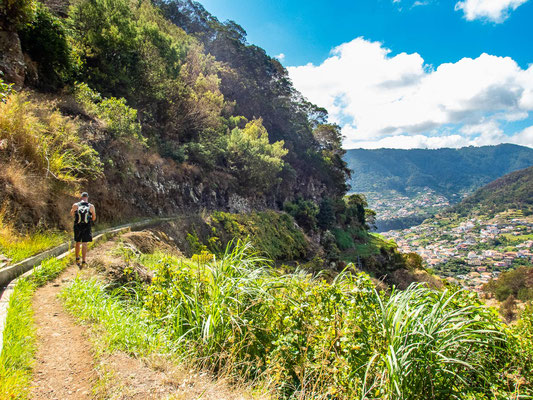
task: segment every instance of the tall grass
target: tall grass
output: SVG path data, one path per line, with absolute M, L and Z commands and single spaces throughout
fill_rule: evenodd
M 16 263 L 38 253 L 58 245 L 66 241 L 68 237 L 66 232 L 54 231 L 36 232 L 22 235 L 16 232 L 4 209 L 0 209 L 0 253 L 9 258 L 11 263 Z
M 462 292 L 434 291 L 422 286 L 411 286 L 408 290 L 394 293 L 384 300 L 377 296 L 379 307 L 376 311 L 379 315 L 380 333 L 382 344 L 372 356 L 366 367 L 365 382 L 362 398 L 366 398 L 369 394 L 378 395 L 385 399 L 408 398 L 449 399 L 462 397 L 465 387 L 482 390 L 490 386 L 490 371 L 494 371 L 495 357 L 503 353 L 507 337 L 494 312 L 479 306 L 474 298 L 465 298 Z
M 3 341 L 3 347 L 0 357 L 0 399 L 23 400 L 29 399 L 29 392 L 32 379 L 32 370 L 36 348 L 35 326 L 33 320 L 32 299 L 35 289 L 58 276 L 68 263 L 67 259 L 59 260 L 52 258 L 42 262 L 40 269 L 36 270 L 29 278 L 22 278 L 18 280 L 10 299 Z
M 47 177 L 54 178 L 59 182 L 68 183 L 74 183 L 85 177 L 93 177 L 102 173 L 102 166 L 97 153 L 92 147 L 82 141 L 78 133 L 78 126 L 75 120 L 61 115 L 58 111 L 54 110 L 52 105 L 36 101 L 30 101 L 27 95 L 19 93 L 11 93 L 4 102 L 0 102 L 0 140 L 7 140 L 7 154 L 19 162 L 24 162 Z
M 0 399 L 27 399 L 29 395 L 29 389 L 32 377 L 31 373 L 33 364 L 33 357 L 36 350 L 35 333 L 35 329 L 33 325 L 33 313 L 31 305 L 34 286 L 30 280 L 21 280 L 16 286 L 10 299 L 8 312 L 7 323 L 4 332 L 4 337 L 3 350 L 0 356 Z
M 126 302 L 118 292 L 110 292 L 106 290 L 106 286 L 96 279 L 84 280 L 76 278 L 71 285 L 65 288 L 60 295 L 64 302 L 66 308 L 82 322 L 89 323 L 98 323 L 105 333 L 104 340 L 109 351 L 118 349 L 137 356 L 147 355 L 153 353 L 170 352 L 171 345 L 160 326 L 148 318 L 146 313 L 130 301 Z
M 461 291 L 434 291 L 422 286 L 412 286 L 404 292 L 378 293 L 367 276 L 344 273 L 331 282 L 299 272 L 281 275 L 271 268 L 268 261 L 254 253 L 249 244 L 237 243 L 227 248 L 223 257 L 206 263 L 163 257 L 155 263 L 153 258 L 144 258 L 155 272 L 152 284 L 109 291 L 101 282 L 76 280 L 64 293 L 66 305 L 75 314 L 86 321 L 97 322 L 104 327 L 112 346 L 137 354 L 163 352 L 219 373 L 255 381 L 260 380 L 275 388 L 278 397 L 298 399 L 393 399 L 516 398 L 516 385 L 503 386 L 504 360 L 513 351 L 508 342 L 512 338 L 495 313 L 485 308 L 468 293 Z

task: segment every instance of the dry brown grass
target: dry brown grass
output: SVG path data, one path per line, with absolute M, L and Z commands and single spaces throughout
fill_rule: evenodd
M 48 187 L 42 183 L 42 179 L 34 174 L 33 175 L 27 166 L 26 168 L 15 162 L 9 163 L 0 163 L 0 186 L 3 189 L 4 193 L 23 202 L 33 201 L 35 206 L 38 207 L 44 206 L 44 201 L 42 200 L 48 196 Z

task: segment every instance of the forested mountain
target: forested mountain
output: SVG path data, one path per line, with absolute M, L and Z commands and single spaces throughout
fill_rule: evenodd
M 506 175 L 479 189 L 460 203 L 452 207 L 447 213 L 457 213 L 463 216 L 478 214 L 493 216 L 497 213 L 511 209 L 522 211 L 524 215 L 529 215 L 533 214 L 533 167 L 529 167 Z
M 457 195 L 470 192 L 508 173 L 533 165 L 533 149 L 516 145 L 505 144 L 494 146 L 468 147 L 457 149 L 446 148 L 440 149 L 412 149 L 408 150 L 396 149 L 378 149 L 374 150 L 356 149 L 348 150 L 344 158 L 353 172 L 350 183 L 352 192 L 383 192 L 392 190 L 405 193 L 427 187 L 453 201 L 459 199 Z
M 72 180 L 85 181 L 95 196 L 106 199 L 109 206 L 123 203 L 123 199 L 136 199 L 119 208 L 118 213 L 170 213 L 186 207 L 224 208 L 228 209 L 281 208 L 285 202 L 299 199 L 315 201 L 324 198 L 341 199 L 345 192 L 348 172 L 342 158 L 340 127 L 327 123 L 327 112 L 307 102 L 293 87 L 286 70 L 262 49 L 247 43 L 245 31 L 234 22 L 221 23 L 195 2 L 174 2 L 78 0 L 49 0 L 44 3 L 22 0 L 0 6 L 4 52 L 0 64 L 5 82 L 14 84 L 3 91 L 9 109 L 18 108 L 18 112 L 31 116 L 31 104 L 61 116 L 81 142 L 96 151 L 84 165 L 64 166 Z M 62 165 L 59 161 L 49 162 L 42 158 L 27 161 L 45 175 L 61 176 L 61 172 L 43 169 L 43 165 Z M 59 146 L 57 153 L 72 146 L 60 137 L 53 142 Z M 15 158 L 13 150 L 2 153 L 4 161 Z M 26 88 L 8 99 L 8 92 Z M 14 192 L 0 203 L 16 197 Z M 127 184 L 135 176 L 136 185 Z M 73 156 L 79 151 L 71 148 Z

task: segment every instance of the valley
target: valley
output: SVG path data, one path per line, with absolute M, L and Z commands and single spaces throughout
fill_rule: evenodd
M 420 224 L 426 219 L 450 206 L 449 200 L 444 196 L 438 194 L 427 186 L 415 192 L 401 193 L 394 190 L 382 193 L 378 192 L 370 192 L 364 193 L 368 201 L 369 207 L 376 212 L 376 228 L 377 232 L 385 232 L 391 230 L 401 229 Z
M 376 223 L 378 232 L 408 228 L 420 224 L 425 219 L 443 210 L 447 207 L 458 203 L 479 188 L 504 175 L 533 165 L 533 150 L 527 147 L 507 144 L 493 146 L 467 147 L 456 149 L 378 149 L 374 150 L 360 149 L 348 149 L 344 158 L 352 172 L 352 177 L 349 181 L 351 192 L 364 194 L 368 198 L 369 207 L 377 212 Z
M 415 252 L 421 256 L 428 267 L 436 274 L 446 279 L 451 283 L 458 284 L 469 289 L 481 292 L 484 285 L 492 279 L 496 279 L 503 272 L 525 265 L 533 266 L 533 216 L 524 216 L 520 211 L 509 211 L 500 213 L 493 217 L 481 216 L 474 218 L 433 218 L 420 225 L 398 231 L 390 231 L 382 234 L 387 238 L 394 240 L 398 245 L 398 249 L 403 253 Z
M 369 46 L 362 36 L 334 49 L 329 60 L 294 67 L 250 41 L 244 28 L 232 19 L 221 20 L 194 0 L 0 0 L 0 312 L 0 400 L 146 400 L 354 400 L 519 400 L 533 397 L 533 148 L 528 147 L 529 128 L 524 128 L 531 97 L 521 84 L 532 76 L 524 73 L 510 92 L 482 86 L 471 98 L 437 105 L 438 127 L 431 120 L 415 123 L 424 110 L 389 112 L 402 102 L 404 87 L 417 88 L 444 67 L 431 70 L 419 54 L 395 53 L 376 41 L 365 57 L 350 57 L 354 79 L 374 70 L 389 78 L 371 89 L 395 94 L 372 104 L 359 89 L 339 99 L 340 87 L 329 100 L 331 117 L 321 98 L 334 84 L 313 90 L 299 84 L 298 73 L 311 77 L 326 65 L 332 78 L 349 48 Z M 345 149 L 349 132 L 388 143 L 395 138 L 415 144 L 499 144 L 437 149 Z M 353 94 L 365 107 L 339 119 L 339 111 Z M 359 117 L 366 106 L 380 108 L 378 125 Z M 378 55 L 382 66 L 357 69 Z M 477 129 L 498 131 L 487 141 Z M 477 108 L 490 104 L 497 108 L 484 115 Z M 456 103 L 476 110 L 454 111 Z M 388 69 L 395 65 L 403 68 L 399 76 Z M 484 54 L 481 59 L 513 61 Z M 358 123 L 348 130 L 339 121 Z M 466 126 L 478 119 L 485 125 Z M 506 101 L 486 101 L 500 95 Z

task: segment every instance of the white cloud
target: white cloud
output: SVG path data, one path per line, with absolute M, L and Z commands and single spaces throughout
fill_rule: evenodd
M 277 55 L 274 57 L 281 61 L 283 61 L 285 58 L 285 54 L 283 53 L 281 53 Z
M 390 51 L 380 43 L 358 38 L 334 48 L 331 56 L 318 66 L 311 64 L 287 68 L 295 86 L 311 101 L 328 109 L 333 120 L 342 125 L 348 148 L 378 142 L 392 146 L 397 139 L 398 146 L 409 145 L 415 147 L 458 146 L 460 141 L 467 145 L 474 141 L 478 143 L 495 141 L 495 127 L 499 127 L 499 121 L 525 120 L 533 109 L 533 65 L 524 70 L 510 57 L 500 57 L 483 54 L 474 59 L 464 58 L 454 63 L 446 63 L 434 68 L 425 64 L 420 54 L 401 53 L 391 57 Z M 468 138 L 468 129 L 479 125 L 477 135 L 484 138 Z M 450 131 L 450 126 L 465 127 L 460 131 Z M 490 135 L 487 127 L 493 127 Z M 499 137 L 506 137 L 501 131 Z M 480 130 L 483 123 L 486 129 Z
M 455 10 L 463 10 L 466 20 L 485 19 L 497 23 L 503 22 L 509 15 L 511 11 L 513 11 L 521 5 L 529 0 L 464 0 L 456 3 Z

